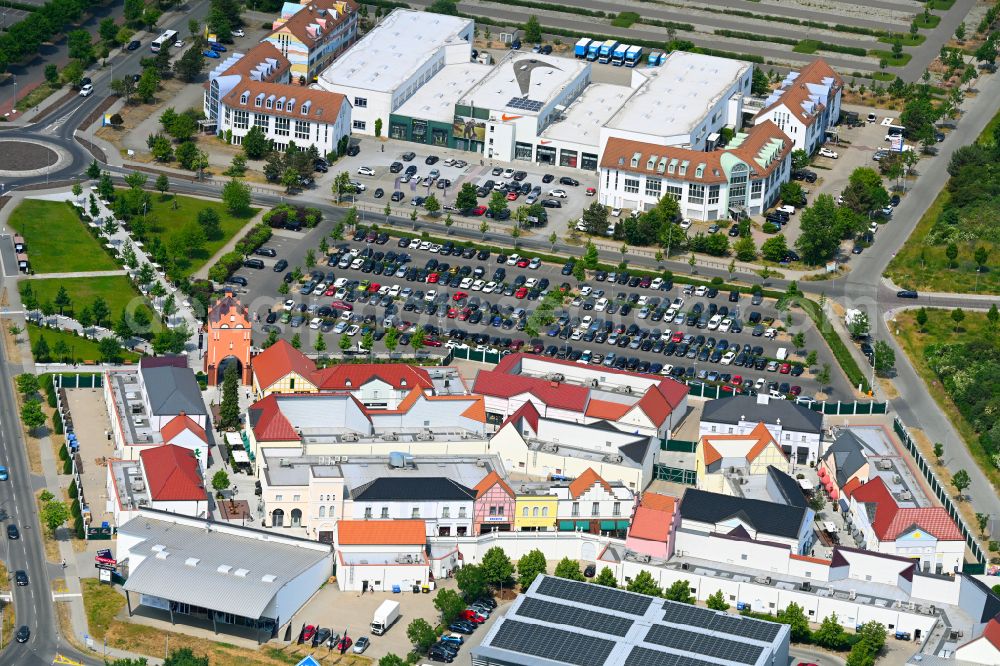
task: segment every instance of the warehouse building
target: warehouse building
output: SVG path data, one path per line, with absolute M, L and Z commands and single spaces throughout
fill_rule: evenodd
M 558 663 L 576 666 L 739 666 L 769 666 L 788 663 L 790 634 L 789 626 L 601 586 L 543 575 L 538 577 L 525 594 L 520 595 L 507 612 L 488 632 L 481 645 L 472 649 L 472 663 L 478 666 L 535 666 L 548 663 Z
M 449 65 L 470 63 L 475 23 L 469 19 L 406 9 L 395 9 L 319 75 L 318 86 L 324 90 L 343 94 L 352 106 L 352 128 L 355 133 L 371 135 L 384 134 L 388 131 L 390 117 L 443 69 Z

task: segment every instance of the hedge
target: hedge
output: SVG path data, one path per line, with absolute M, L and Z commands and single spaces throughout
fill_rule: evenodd
M 71 482 L 68 488 L 68 493 L 69 497 L 73 500 L 77 500 L 78 494 L 77 486 L 75 477 Z
M 68 460 L 63 461 L 63 466 L 62 473 L 67 475 L 72 474 L 73 468 L 73 464 L 72 460 L 66 459 Z
M 715 29 L 713 33 L 720 36 L 753 41 L 766 42 L 770 42 L 794 46 L 799 43 L 799 40 L 788 38 L 763 35 L 757 33 L 753 33 L 723 29 Z
M 834 31 L 878 37 L 889 33 L 884 31 L 861 27 L 838 24 L 832 25 L 818 21 L 802 20 L 791 17 L 766 14 L 759 14 L 744 10 L 711 8 L 702 6 L 697 9 L 705 12 L 736 16 L 746 18 L 801 26 Z
M 40 385 L 46 394 L 47 398 L 48 407 L 55 408 L 57 404 L 57 397 L 54 385 L 53 375 L 49 374 L 44 374 L 40 376 Z
M 564 5 L 556 5 L 545 2 L 541 2 L 534 0 L 484 0 L 488 2 L 495 2 L 499 4 L 523 7 L 542 10 L 549 10 L 564 13 L 570 13 L 589 17 L 606 18 L 613 16 L 599 10 L 591 10 L 579 7 Z
M 228 279 L 237 269 L 241 267 L 245 256 L 251 254 L 257 249 L 265 244 L 271 237 L 273 232 L 269 224 L 261 223 L 252 227 L 236 245 L 234 250 L 223 255 L 209 270 L 209 278 L 215 282 L 221 283 Z M 269 215 L 275 211 L 270 211 L 265 217 Z
M 58 411 L 53 413 L 53 430 L 54 434 L 61 435 L 64 433 L 64 428 L 62 419 Z

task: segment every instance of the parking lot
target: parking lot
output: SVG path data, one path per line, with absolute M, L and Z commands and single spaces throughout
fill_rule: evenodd
M 568 220 L 581 218 L 583 209 L 594 200 L 586 194 L 588 188 L 597 188 L 597 177 L 595 173 L 528 162 L 494 162 L 478 154 L 402 141 L 363 137 L 353 143 L 360 148 L 359 154 L 339 159 L 327 174 L 320 175 L 315 184 L 320 192 L 329 191 L 337 174 L 346 171 L 366 188 L 354 196 L 360 207 L 379 212 L 389 203 L 397 215 L 409 213 L 414 197 L 426 197 L 433 192 L 442 207 L 440 218 L 443 227 L 444 214 L 451 213 L 455 219 L 464 219 L 476 224 L 484 219 L 495 230 L 500 227 L 512 227 L 512 220 L 489 219 L 483 214 L 463 216 L 454 206 L 458 192 L 464 182 L 471 182 L 478 188 L 491 180 L 498 184 L 514 183 L 513 171 L 523 171 L 524 179 L 516 181 L 520 186 L 539 187 L 541 191 L 540 199 L 556 199 L 560 204 L 559 208 L 546 208 L 548 223 L 541 227 L 525 229 L 522 234 L 540 233 L 547 237 L 553 231 L 562 236 L 566 233 Z M 527 192 L 507 201 L 511 216 L 518 207 L 527 204 Z M 403 182 L 406 167 L 416 167 L 415 176 Z M 478 198 L 479 206 L 488 207 L 491 193 Z M 571 178 L 578 182 L 577 186 L 559 184 L 561 178 Z M 563 189 L 567 197 L 549 196 L 549 190 Z M 400 163 L 404 169 L 393 174 L 389 169 L 394 162 Z M 374 170 L 374 175 L 361 175 L 358 171 L 362 166 Z M 439 175 L 433 183 L 425 179 L 435 168 Z M 449 160 L 459 160 L 466 163 L 461 166 L 449 166 Z M 398 191 L 402 200 L 393 202 L 392 195 Z M 431 156 L 438 159 L 429 165 L 426 159 Z M 403 159 L 406 153 L 413 153 L 412 159 Z M 441 181 L 448 181 L 447 187 L 439 187 Z M 508 167 L 512 172 L 508 175 L 502 174 Z M 492 175 L 499 166 L 500 174 Z
M 772 299 L 757 299 L 703 288 L 695 292 L 686 286 L 640 280 L 639 276 L 606 276 L 589 272 L 581 284 L 562 266 L 505 257 L 456 246 L 453 254 L 428 242 L 408 244 L 389 234 L 357 233 L 357 240 L 330 243 L 330 259 L 317 251 L 321 236 L 330 231 L 329 221 L 304 233 L 279 230 L 266 247 L 275 250 L 276 257 L 263 257 L 264 269 L 241 268 L 236 275 L 246 278 L 245 297 L 261 330 L 289 340 L 298 334 L 303 351 L 314 352 L 321 335 L 326 352 L 339 353 L 341 337 L 347 336 L 355 353 L 367 330 L 374 335 L 374 353 L 385 354 L 384 336 L 387 326 L 399 332 L 396 354 L 413 353 L 408 347 L 417 328 L 425 331 L 422 354 L 443 354 L 451 347 L 522 351 L 698 381 L 738 384 L 745 390 L 814 395 L 821 392 L 810 369 L 802 369 L 806 350 L 817 351 L 817 369 L 827 362 L 831 368 L 830 397 L 848 399 L 851 390 L 821 338 L 802 311 L 793 311 L 793 326 L 780 330 L 789 313 L 778 313 Z M 552 291 L 560 291 L 549 317 L 533 317 L 534 312 Z M 308 248 L 315 251 L 317 266 L 307 271 L 303 260 Z M 791 333 L 804 333 L 804 351 L 792 349 Z M 297 266 L 305 273 L 299 282 L 285 275 Z M 289 262 L 286 271 L 272 270 L 278 260 Z M 289 279 L 289 294 L 280 295 L 279 286 Z M 303 288 L 312 279 L 312 290 Z M 538 330 L 532 335 L 529 322 Z

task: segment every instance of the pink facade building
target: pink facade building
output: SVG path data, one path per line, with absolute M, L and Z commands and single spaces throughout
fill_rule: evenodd
M 506 482 L 495 472 L 491 472 L 478 483 L 474 489 L 476 493 L 474 504 L 474 529 L 476 535 L 493 531 L 512 531 L 515 514 L 515 494 Z
M 680 520 L 680 513 L 677 509 L 677 499 L 670 496 L 648 492 L 643 494 L 642 498 L 634 513 L 626 539 L 626 548 L 640 554 L 663 560 L 671 558 L 674 550 L 674 536 Z

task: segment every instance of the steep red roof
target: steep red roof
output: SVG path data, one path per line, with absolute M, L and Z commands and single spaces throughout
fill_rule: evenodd
M 508 398 L 528 392 L 550 407 L 580 412 L 585 410 L 589 396 L 589 389 L 582 386 L 555 382 L 539 378 L 505 373 L 498 370 L 491 371 L 480 371 L 477 375 L 472 392 L 494 397 Z
M 989 641 L 994 647 L 1000 650 L 1000 621 L 996 616 L 985 625 L 982 637 Z
M 632 404 L 615 402 L 596 399 L 591 399 L 587 405 L 586 416 L 598 419 L 616 421 L 625 415 L 633 406 Z
M 166 423 L 160 430 L 161 435 L 164 442 L 168 443 L 185 430 L 189 430 L 202 440 L 207 443 L 207 435 L 204 428 L 184 413 L 182 412 Z
M 851 497 L 860 503 L 875 504 L 875 515 L 872 525 L 876 535 L 880 541 L 893 541 L 898 537 L 914 528 L 926 531 L 939 540 L 962 541 L 963 537 L 954 522 L 943 507 L 903 508 L 899 507 L 881 477 L 876 477 L 854 491 Z
M 642 495 L 640 504 L 652 510 L 660 511 L 673 512 L 676 506 L 677 498 L 667 495 L 651 492 L 645 492 Z
M 401 364 L 344 364 L 329 367 L 315 372 L 312 380 L 320 390 L 354 390 L 371 381 L 378 379 L 398 390 L 403 390 L 419 387 L 433 390 L 433 384 L 426 370 L 420 367 Z
M 513 498 L 515 495 L 510 487 L 495 471 L 491 471 L 488 475 L 483 478 L 474 488 L 477 498 L 481 497 L 495 485 L 499 484 L 508 495 Z
M 653 508 L 644 502 L 635 511 L 628 532 L 629 537 L 664 543 L 668 540 L 673 519 L 674 503 L 674 498 L 669 498 L 670 502 L 669 508 L 664 510 Z
M 271 394 L 250 406 L 249 411 L 250 423 L 257 441 L 285 441 L 298 440 L 299 436 L 291 424 L 282 413 L 278 404 L 276 394 Z
M 533 430 L 537 432 L 538 428 L 538 421 L 540 416 L 533 403 L 529 401 L 525 403 L 509 417 L 505 421 L 501 428 L 508 423 L 516 421 L 522 418 L 526 419 L 531 426 Z
M 338 543 L 342 545 L 380 546 L 387 545 L 421 545 L 426 543 L 425 520 L 404 520 L 341 520 L 337 522 Z
M 741 440 L 745 441 L 756 440 L 752 447 L 746 452 L 746 460 L 751 463 L 772 443 L 780 449 L 765 424 L 761 422 L 749 433 L 745 435 L 704 435 L 701 440 L 705 465 L 710 465 L 720 460 L 725 456 L 712 444 L 713 440 L 719 442 Z
M 259 354 L 252 359 L 252 369 L 259 385 L 262 389 L 266 389 L 280 379 L 292 372 L 296 373 L 306 380 L 313 381 L 312 376 L 316 371 L 315 363 L 308 358 L 284 339 L 279 339 L 276 343 Z
M 591 468 L 587 468 L 581 475 L 569 484 L 569 489 L 571 496 L 577 499 L 596 483 L 601 484 L 609 494 L 613 492 L 609 483 L 601 477 Z
M 206 500 L 206 495 L 197 457 L 188 449 L 170 444 L 144 450 L 140 454 L 141 461 L 149 487 L 150 497 L 155 501 L 183 501 Z
M 672 379 L 665 379 L 655 386 L 666 400 L 672 409 L 675 409 L 682 404 L 688 394 L 688 386 Z

